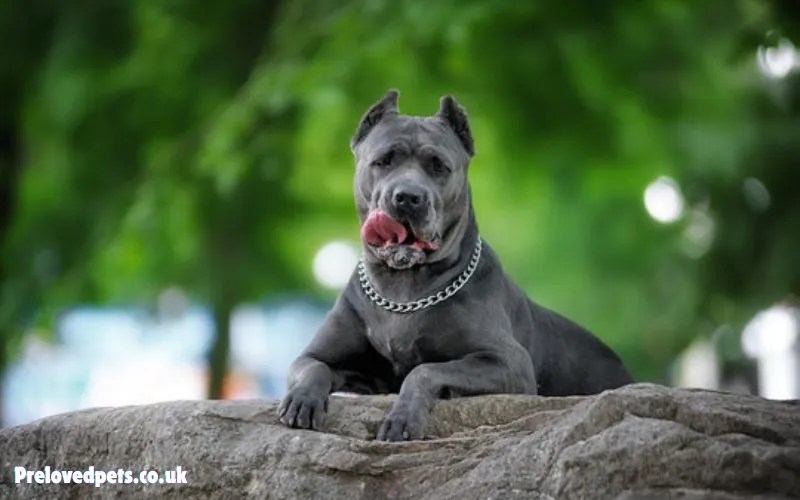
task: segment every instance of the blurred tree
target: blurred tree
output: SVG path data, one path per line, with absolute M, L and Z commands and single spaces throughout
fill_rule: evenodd
M 707 155 L 688 162 L 691 167 L 682 171 L 682 182 L 689 187 L 689 202 L 708 216 L 714 241 L 695 263 L 693 280 L 700 293 L 693 316 L 704 319 L 710 326 L 728 325 L 734 328 L 722 330 L 738 332 L 757 310 L 767 308 L 779 302 L 790 302 L 800 296 L 800 263 L 797 258 L 800 241 L 800 199 L 797 188 L 798 168 L 796 159 L 800 153 L 800 72 L 769 74 L 764 51 L 777 49 L 788 40 L 796 42 L 800 40 L 800 3 L 783 0 L 774 0 L 765 4 L 770 7 L 769 14 L 750 26 L 746 55 L 755 68 L 747 82 L 751 97 L 745 101 L 745 115 L 740 123 L 739 146 L 733 150 L 738 154 L 729 162 L 731 169 L 723 173 L 716 167 L 713 155 Z M 729 335 L 721 340 L 728 354 L 735 360 L 741 353 L 738 347 L 740 335 Z M 693 157 L 685 148 L 678 155 L 686 159 Z M 758 65 L 754 45 L 759 46 Z M 795 51 L 795 65 L 800 58 Z
M 273 129 L 264 137 L 239 133 L 243 124 L 230 123 L 229 132 L 215 136 L 211 147 L 240 150 L 221 165 L 208 165 L 209 147 L 201 148 L 227 106 L 235 106 L 236 96 L 263 55 L 280 5 L 275 2 L 236 2 L 213 8 L 191 2 L 127 5 L 88 1 L 79 7 L 59 9 L 51 2 L 41 2 L 42 10 L 53 12 L 50 18 L 25 25 L 40 28 L 42 37 L 32 34 L 25 45 L 14 32 L 3 46 L 15 56 L 4 60 L 28 64 L 8 80 L 16 108 L 3 115 L 5 127 L 11 130 L 13 146 L 25 151 L 4 162 L 4 172 L 23 173 L 19 178 L 3 175 L 4 185 L 18 198 L 4 197 L 16 207 L 9 232 L 3 235 L 3 256 L 9 276 L 3 280 L 3 312 L 0 322 L 5 353 L 13 334 L 36 320 L 49 322 L 57 309 L 75 301 L 113 301 L 152 300 L 160 289 L 175 282 L 188 288 L 195 297 L 211 303 L 221 325 L 226 325 L 233 303 L 247 296 L 242 280 L 258 280 L 262 289 L 281 285 L 284 266 L 272 259 L 268 224 L 258 221 L 265 213 L 272 220 L 291 205 L 283 200 L 281 178 L 288 170 L 279 146 L 292 128 L 292 109 L 262 109 L 243 117 Z M 209 389 L 211 396 L 219 396 L 227 349 L 227 328 L 221 328 L 212 355 L 214 370 Z M 3 6 L 25 12 L 31 4 L 12 1 Z M 1 17 L 9 23 L 18 22 L 32 16 L 21 14 Z M 240 173 L 231 177 L 230 162 L 238 162 Z

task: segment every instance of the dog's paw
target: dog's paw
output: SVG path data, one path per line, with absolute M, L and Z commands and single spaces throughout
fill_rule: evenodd
M 295 428 L 319 430 L 323 419 L 327 410 L 327 398 L 315 396 L 309 391 L 301 389 L 295 389 L 290 391 L 284 398 L 279 406 L 277 411 L 280 422 L 289 427 Z
M 422 439 L 425 422 L 424 415 L 406 410 L 399 409 L 399 410 L 392 409 L 383 422 L 377 435 L 377 441 L 396 442 Z

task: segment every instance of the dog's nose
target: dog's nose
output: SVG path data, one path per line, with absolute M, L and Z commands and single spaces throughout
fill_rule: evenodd
M 423 206 L 427 201 L 427 196 L 424 190 L 417 187 L 409 186 L 399 186 L 393 190 L 392 200 L 395 206 L 400 209 L 417 209 Z

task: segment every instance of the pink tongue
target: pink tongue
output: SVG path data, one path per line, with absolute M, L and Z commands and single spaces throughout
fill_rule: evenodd
M 376 210 L 369 214 L 369 215 L 362 228 L 362 238 L 369 244 L 375 246 L 387 246 L 399 244 L 404 242 L 408 236 L 408 232 L 405 227 L 381 210 Z

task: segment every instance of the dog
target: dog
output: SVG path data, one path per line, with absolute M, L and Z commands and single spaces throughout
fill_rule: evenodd
M 289 368 L 287 393 L 278 408 L 278 420 L 290 427 L 319 430 L 330 393 L 399 394 L 377 433 L 377 440 L 391 442 L 423 439 L 427 420 L 437 400 L 498 393 L 551 396 L 590 395 L 635 382 L 616 353 L 581 326 L 532 301 L 505 273 L 496 255 L 479 234 L 467 172 L 476 150 L 465 109 L 451 96 L 441 97 L 436 115 L 424 117 L 401 115 L 398 109 L 398 90 L 390 90 L 363 115 L 350 144 L 356 163 L 354 186 L 355 204 L 360 221 L 363 254 L 355 271 L 308 346 Z

